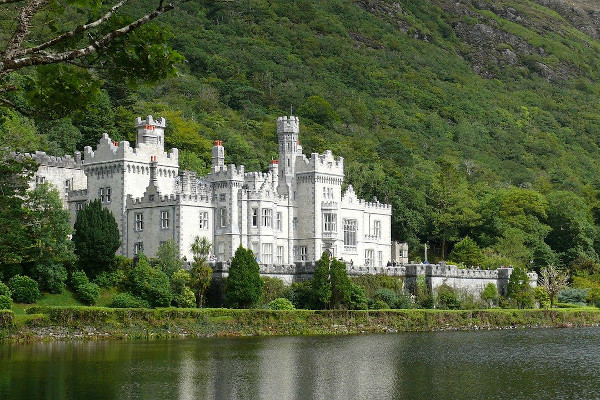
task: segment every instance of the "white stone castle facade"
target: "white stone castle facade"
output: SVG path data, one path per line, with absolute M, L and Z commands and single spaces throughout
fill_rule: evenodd
M 407 249 L 396 245 L 392 254 L 390 205 L 358 199 L 350 184 L 343 193 L 344 165 L 342 156 L 337 158 L 331 153 L 304 155 L 299 140 L 299 119 L 294 116 L 277 118 L 279 160 L 272 160 L 268 172 L 246 172 L 243 165 L 225 165 L 225 150 L 221 141 L 215 141 L 212 151 L 212 166 L 209 175 L 200 177 L 195 172 L 179 170 L 178 149 L 164 150 L 165 119 L 149 117 L 136 120 L 137 139 L 135 148 L 128 141 L 114 142 L 105 134 L 95 149 L 85 147 L 83 157 L 77 152 L 74 157 L 57 158 L 38 153 L 32 156 L 40 163 L 35 182 L 50 182 L 58 187 L 74 222 L 77 212 L 90 200 L 97 199 L 115 215 L 121 235 L 121 246 L 117 253 L 131 258 L 140 251 L 151 257 L 155 256 L 161 243 L 171 240 L 178 245 L 181 255 L 191 259 L 190 245 L 196 236 L 205 237 L 213 244 L 212 257 L 218 262 L 224 262 L 232 258 L 239 245 L 252 249 L 261 265 L 290 266 L 300 263 L 313 263 L 325 251 L 355 267 L 384 268 L 390 261 L 407 263 Z

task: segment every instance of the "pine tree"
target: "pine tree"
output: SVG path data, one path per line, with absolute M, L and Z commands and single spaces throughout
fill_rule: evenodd
M 78 257 L 80 267 L 90 276 L 96 276 L 100 271 L 108 270 L 114 261 L 115 253 L 120 245 L 120 239 L 118 226 L 114 217 L 110 210 L 103 208 L 98 199 L 92 201 L 85 207 L 78 212 L 76 221 L 74 227 L 75 231 L 72 239 L 75 245 L 75 253 Z
M 236 251 L 230 266 L 225 299 L 226 304 L 232 308 L 249 308 L 258 302 L 262 293 L 262 280 L 260 279 L 259 266 L 252 251 L 241 246 Z

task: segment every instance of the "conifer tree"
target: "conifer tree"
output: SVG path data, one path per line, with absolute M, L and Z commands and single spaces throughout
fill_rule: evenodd
M 322 256 L 317 262 L 311 284 L 314 307 L 320 309 L 326 308 L 329 304 L 332 294 L 329 274 L 330 260 L 327 252 L 323 252 Z
M 109 269 L 114 260 L 115 254 L 120 245 L 120 239 L 118 227 L 113 214 L 107 209 L 102 207 L 100 202 L 97 198 L 88 204 L 83 209 L 78 212 L 76 221 L 74 227 L 73 241 L 75 246 L 75 253 L 78 257 L 80 266 L 88 275 L 93 276 L 97 275 L 101 271 Z
M 258 302 L 262 293 L 262 280 L 260 279 L 259 266 L 252 251 L 241 246 L 236 251 L 230 266 L 225 299 L 227 306 L 233 308 L 249 308 Z

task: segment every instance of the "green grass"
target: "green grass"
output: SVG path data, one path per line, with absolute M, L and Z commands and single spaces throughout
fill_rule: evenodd
M 83 304 L 75 298 L 74 293 L 67 289 L 65 289 L 62 294 L 57 294 L 43 293 L 41 298 L 37 302 L 33 304 L 18 303 L 14 303 L 12 309 L 15 315 L 24 315 L 27 308 L 34 306 L 82 306 Z

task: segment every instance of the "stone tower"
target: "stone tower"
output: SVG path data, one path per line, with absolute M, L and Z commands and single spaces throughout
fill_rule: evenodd
M 295 170 L 295 161 L 297 156 L 302 154 L 302 148 L 298 140 L 299 130 L 299 121 L 298 117 L 292 116 L 284 116 L 277 119 L 277 127 L 279 151 L 279 176 L 280 182 L 279 187 L 282 194 L 290 193 Z
M 164 131 L 166 126 L 166 122 L 164 118 L 159 118 L 155 120 L 152 116 L 147 116 L 145 120 L 142 120 L 139 116 L 135 122 L 135 127 L 137 132 L 136 141 L 136 147 L 140 148 L 145 146 L 150 147 L 154 147 L 161 150 L 164 150 Z

